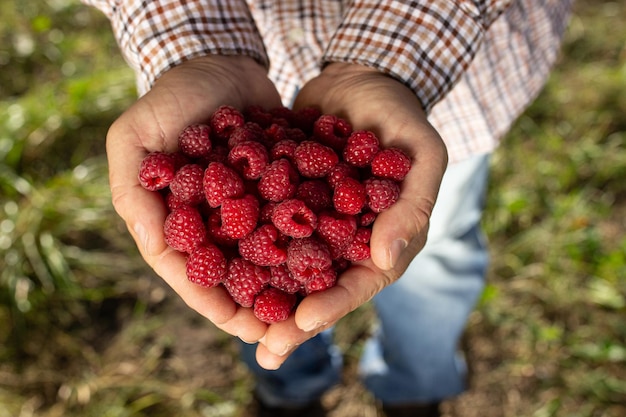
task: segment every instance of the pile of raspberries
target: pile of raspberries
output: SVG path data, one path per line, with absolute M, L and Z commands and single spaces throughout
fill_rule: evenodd
M 383 149 L 373 132 L 366 130 L 354 130 L 346 120 L 311 108 L 294 111 L 284 107 L 267 110 L 254 106 L 241 111 L 225 104 L 217 109 L 206 124 L 190 124 L 179 135 L 177 152 L 150 152 L 142 161 L 139 174 L 140 185 L 148 190 L 161 193 L 169 211 L 164 224 L 165 240 L 170 247 L 187 255 L 186 270 L 189 281 L 205 287 L 223 286 L 235 302 L 244 307 L 251 307 L 259 320 L 270 324 L 287 319 L 299 301 L 311 292 L 322 291 L 335 285 L 338 275 L 354 262 L 369 259 L 371 228 L 376 216 L 397 201 L 401 183 L 410 169 L 411 159 L 398 148 Z

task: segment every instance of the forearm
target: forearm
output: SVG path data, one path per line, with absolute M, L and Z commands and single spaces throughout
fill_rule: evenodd
M 157 78 L 169 69 L 183 62 L 200 56 L 213 55 L 243 55 L 251 57 L 266 68 L 268 64 L 263 43 L 245 2 L 241 0 L 222 1 L 212 0 L 159 0 L 144 2 L 137 0 L 116 1 L 84 0 L 82 1 L 99 9 L 109 18 L 116 38 L 123 56 L 136 73 L 139 92 L 142 94 L 149 90 Z
M 322 58 L 324 63 L 337 62 L 355 63 L 375 68 L 397 79 L 414 91 L 426 111 L 443 98 L 467 69 L 472 61 L 490 24 L 509 5 L 510 1 L 431 1 L 427 0 L 407 1 L 388 0 L 383 2 L 367 0 L 355 0 L 351 5 Z

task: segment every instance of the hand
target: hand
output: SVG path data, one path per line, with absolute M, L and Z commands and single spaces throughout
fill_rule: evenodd
M 178 134 L 191 123 L 206 122 L 215 109 L 221 105 L 228 104 L 241 109 L 249 105 L 259 105 L 266 108 L 280 106 L 280 98 L 273 85 L 266 76 L 265 69 L 250 58 L 238 56 L 233 57 L 209 56 L 188 61 L 170 70 L 160 77 L 150 91 L 133 105 L 114 122 L 107 135 L 107 154 L 110 171 L 110 182 L 113 204 L 117 212 L 125 221 L 144 259 L 181 297 L 187 304 L 225 331 L 246 341 L 256 341 L 265 334 L 267 326 L 254 317 L 250 309 L 238 308 L 223 288 L 204 288 L 190 282 L 186 279 L 185 256 L 168 247 L 164 241 L 163 224 L 167 213 L 165 205 L 157 193 L 144 190 L 138 182 L 138 171 L 141 161 L 149 151 L 176 151 Z
M 338 115 L 349 121 L 355 129 L 368 129 L 376 134 L 384 147 L 396 146 L 406 151 L 412 159 L 412 167 L 403 184 L 399 200 L 389 209 L 378 216 L 374 224 L 370 243 L 371 259 L 354 266 L 341 275 L 335 287 L 306 297 L 297 308 L 295 316 L 286 321 L 270 326 L 257 349 L 257 361 L 261 366 L 271 369 L 279 367 L 296 346 L 336 323 L 339 319 L 369 300 L 386 286 L 397 280 L 407 268 L 412 259 L 424 247 L 430 217 L 447 163 L 447 153 L 441 138 L 427 121 L 420 103 L 412 91 L 399 82 L 375 70 L 357 65 L 337 63 L 327 66 L 321 75 L 306 84 L 296 99 L 295 108 L 317 106 L 325 113 Z

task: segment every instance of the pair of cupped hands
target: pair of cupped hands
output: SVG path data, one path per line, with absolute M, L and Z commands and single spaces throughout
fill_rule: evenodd
M 354 265 L 342 274 L 333 288 L 305 297 L 289 320 L 269 325 L 257 320 L 251 309 L 237 306 L 223 287 L 205 288 L 192 283 L 186 277 L 185 256 L 165 245 L 163 230 L 166 208 L 159 194 L 144 190 L 137 181 L 140 162 L 149 151 L 176 151 L 178 134 L 189 124 L 203 122 L 220 105 L 228 104 L 240 109 L 250 105 L 259 105 L 267 109 L 282 105 L 280 97 L 264 68 L 250 58 L 241 56 L 208 56 L 190 60 L 164 73 L 154 84 L 151 90 L 123 113 L 111 126 L 107 135 L 107 153 L 113 205 L 126 224 L 143 258 L 174 290 L 188 305 L 224 331 L 249 343 L 258 342 L 256 360 L 265 369 L 277 369 L 297 346 L 329 327 L 399 278 L 426 242 L 429 220 L 447 162 L 447 154 L 441 138 L 428 122 L 417 96 L 400 82 L 373 69 L 354 64 L 332 63 L 300 89 L 293 109 L 313 106 L 328 114 L 333 114 L 348 120 L 355 129 L 367 129 L 375 132 L 384 147 L 399 146 L 412 158 L 412 167 L 402 186 L 400 197 L 396 204 L 378 216 L 374 224 L 370 243 L 371 259 Z

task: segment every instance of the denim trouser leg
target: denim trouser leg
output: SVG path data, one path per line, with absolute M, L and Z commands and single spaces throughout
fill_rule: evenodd
M 361 362 L 361 373 L 365 384 L 377 398 L 386 403 L 428 402 L 455 395 L 463 391 L 465 375 L 464 363 L 457 355 L 457 342 L 476 300 L 483 288 L 485 271 L 488 259 L 479 224 L 481 217 L 488 172 L 489 156 L 483 155 L 450 166 L 444 177 L 437 204 L 431 218 L 428 242 L 400 280 L 386 288 L 374 298 L 380 325 L 376 335 L 367 343 Z M 336 348 L 332 344 L 332 332 L 326 331 L 299 347 L 277 371 L 267 371 L 257 366 L 254 355 L 256 345 L 242 345 L 242 357 L 256 377 L 258 394 L 267 404 L 279 406 L 303 404 L 319 397 L 327 389 L 339 381 L 341 360 Z
M 384 289 L 374 299 L 380 323 L 376 336 L 368 341 L 361 362 L 361 373 L 366 385 L 378 399 L 386 403 L 431 402 L 459 394 L 465 389 L 465 364 L 458 354 L 458 341 L 477 298 L 483 289 L 488 257 L 479 223 L 481 218 L 488 173 L 488 156 L 479 156 L 451 166 L 445 176 L 431 222 L 427 245 L 416 257 L 400 280 Z

